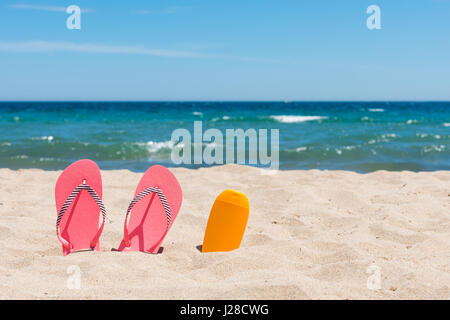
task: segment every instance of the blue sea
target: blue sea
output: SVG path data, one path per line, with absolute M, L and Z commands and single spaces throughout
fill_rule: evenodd
M 216 128 L 225 133 L 225 129 L 279 129 L 279 168 L 283 170 L 308 169 L 350 170 L 357 172 L 369 172 L 377 170 L 399 170 L 426 171 L 450 169 L 450 102 L 1 102 L 0 107 L 0 167 L 15 169 L 23 168 L 60 169 L 79 159 L 88 158 L 97 162 L 102 169 L 129 169 L 135 171 L 144 171 L 152 164 L 174 165 L 171 161 L 171 151 L 175 144 L 170 139 L 173 130 L 184 127 L 193 133 L 194 121 L 203 121 L 203 129 Z M 194 168 L 202 165 L 183 165 Z

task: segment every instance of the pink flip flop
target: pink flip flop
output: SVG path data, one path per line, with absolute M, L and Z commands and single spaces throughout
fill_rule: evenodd
M 160 165 L 156 165 L 149 168 L 140 181 L 137 187 L 134 198 L 128 208 L 126 215 L 124 227 L 124 237 L 118 249 L 120 251 L 139 251 L 153 253 L 158 253 L 162 242 L 178 214 L 182 201 L 182 191 L 179 183 L 174 175 L 166 168 Z M 129 223 L 127 223 L 129 214 L 130 216 Z
M 102 232 L 105 220 L 106 212 L 102 200 L 102 181 L 100 171 L 96 163 L 90 160 L 79 160 L 66 168 L 59 177 L 56 184 L 55 191 L 56 206 L 58 215 L 56 225 L 56 230 L 57 236 L 63 247 L 63 256 L 76 251 L 89 249 L 99 251 L 99 238 Z M 102 222 L 99 228 L 99 221 L 100 211 L 102 214 Z

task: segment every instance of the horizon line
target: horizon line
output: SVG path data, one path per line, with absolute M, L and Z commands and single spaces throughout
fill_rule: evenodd
M 308 102 L 446 102 L 450 103 L 450 99 L 448 100 L 435 100 L 431 99 L 421 100 L 420 99 L 416 100 L 401 99 L 389 100 L 383 100 L 379 99 L 373 100 L 347 100 L 343 99 L 329 100 L 286 100 L 282 99 L 278 100 L 259 100 L 245 99 L 237 100 L 233 99 L 217 100 L 188 100 L 190 99 L 184 100 L 179 99 L 175 100 L 132 100 L 134 99 L 126 100 L 98 100 L 92 99 L 94 100 L 0 100 L 0 103 L 15 103 L 13 102 L 22 103 L 26 103 L 24 102 L 33 103 L 51 102 L 58 103 L 72 103 L 77 102 L 81 103 L 92 102 L 106 102 L 110 103 L 133 102 L 141 103 L 158 102 L 166 103 L 167 102 L 177 102 L 181 103 L 188 102 L 252 102 L 281 102 L 285 103 Z

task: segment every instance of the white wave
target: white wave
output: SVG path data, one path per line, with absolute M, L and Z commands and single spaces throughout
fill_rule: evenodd
M 43 136 L 39 137 L 32 137 L 31 140 L 41 140 L 51 142 L 55 139 L 54 138 L 53 136 Z
M 431 145 L 433 146 L 428 146 L 423 149 L 425 153 L 427 153 L 433 151 L 441 152 L 445 150 L 447 148 L 443 145 Z
M 282 123 L 299 123 L 309 121 L 328 119 L 328 117 L 318 116 L 306 116 L 286 115 L 280 115 L 278 116 L 270 116 L 270 118 Z
M 19 155 L 11 157 L 11 159 L 26 159 L 30 158 L 26 155 Z
M 4 142 L 0 144 L 2 146 L 9 146 L 13 145 L 9 142 Z
M 348 151 L 356 149 L 356 146 L 343 146 L 341 149 L 337 148 L 334 149 L 335 151 L 338 155 L 342 155 L 343 151 L 343 150 L 347 150 Z
M 212 118 L 211 121 L 214 122 L 222 120 L 229 120 L 232 118 L 228 116 L 223 116 L 222 118 L 218 117 Z M 239 118 L 242 119 L 242 118 L 243 117 Z
M 428 134 L 424 133 L 416 133 L 416 136 L 422 138 L 424 138 L 428 136 Z
M 418 123 L 418 120 L 412 119 L 410 119 L 405 123 L 409 124 Z
M 389 133 L 387 134 L 382 134 L 380 138 L 377 142 L 390 142 L 392 139 L 397 137 L 397 135 L 393 133 Z
M 201 112 L 196 111 L 192 113 L 193 115 L 202 117 L 203 115 L 203 113 Z
M 308 150 L 307 149 L 307 147 L 298 147 L 297 149 L 296 147 L 296 152 L 300 152 Z
M 450 127 L 450 123 L 443 123 L 443 126 L 448 127 Z
M 371 108 L 369 109 L 368 110 L 368 111 L 373 112 L 384 112 L 385 110 L 381 108 Z
M 158 150 L 167 149 L 172 149 L 174 145 L 173 141 L 167 141 L 159 142 L 149 141 L 146 143 L 140 143 L 137 145 L 145 146 L 149 152 L 150 153 L 154 153 L 160 151 Z

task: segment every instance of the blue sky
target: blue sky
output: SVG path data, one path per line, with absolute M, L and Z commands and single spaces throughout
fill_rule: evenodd
M 450 0 L 348 0 L 344 1 L 326 0 L 267 0 L 97 1 L 7 0 L 0 3 L 0 100 L 450 100 Z M 84 11 L 81 15 L 81 30 L 67 30 L 66 25 L 67 14 L 64 8 L 75 3 Z M 368 30 L 366 26 L 367 6 L 377 4 L 381 9 L 381 30 Z

